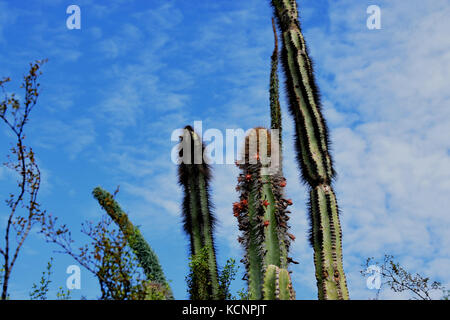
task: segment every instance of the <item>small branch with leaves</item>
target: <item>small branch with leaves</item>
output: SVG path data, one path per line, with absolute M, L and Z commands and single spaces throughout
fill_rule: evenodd
M 388 286 L 393 291 L 398 293 L 401 292 L 410 292 L 412 295 L 412 299 L 419 300 L 433 300 L 432 295 L 432 291 L 441 291 L 443 299 L 448 298 L 448 292 L 440 282 L 436 281 L 431 281 L 429 277 L 424 277 L 418 273 L 414 274 L 409 272 L 395 260 L 394 256 L 390 255 L 385 255 L 381 264 L 372 257 L 367 259 L 363 265 L 364 269 L 359 272 L 365 277 L 367 275 L 367 271 L 369 267 L 374 265 L 379 267 L 381 279 L 381 285 L 377 292 L 376 298 L 377 300 L 383 287 Z

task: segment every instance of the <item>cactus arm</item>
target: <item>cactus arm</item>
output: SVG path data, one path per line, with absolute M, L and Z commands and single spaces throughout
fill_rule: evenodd
M 329 140 L 326 123 L 321 113 L 321 105 L 312 65 L 298 19 L 296 0 L 273 0 L 271 1 L 282 35 L 283 44 L 282 58 L 289 101 L 289 109 L 295 121 L 297 155 L 302 173 L 302 177 L 310 187 L 310 221 L 311 225 L 310 240 L 313 248 L 319 299 L 349 299 L 342 261 L 342 237 L 336 198 L 331 185 L 335 174 L 329 149 Z
M 156 282 L 168 286 L 166 279 L 159 261 L 158 257 L 144 238 L 138 228 L 134 226 L 129 219 L 127 214 L 122 210 L 120 206 L 110 193 L 97 186 L 93 191 L 93 194 L 101 206 L 118 226 L 126 237 L 130 247 L 134 252 L 140 263 L 148 280 Z M 168 299 L 173 299 L 173 296 L 169 287 Z
M 275 300 L 276 296 L 276 283 L 278 267 L 274 265 L 268 265 L 264 276 L 264 283 L 263 288 L 264 296 L 264 300 Z
M 276 297 L 277 300 L 292 300 L 296 297 L 295 296 L 292 289 L 292 284 L 290 276 L 288 271 L 285 269 L 280 268 L 278 271 L 277 283 L 276 284 L 277 288 Z
M 286 269 L 280 268 L 274 265 L 268 265 L 265 272 L 263 289 L 264 291 L 264 300 L 291 300 L 295 299 L 295 295 L 292 289 L 292 285 L 289 273 Z

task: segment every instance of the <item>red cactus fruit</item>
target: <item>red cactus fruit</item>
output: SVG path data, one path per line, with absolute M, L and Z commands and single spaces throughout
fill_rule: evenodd
M 269 203 L 267 200 L 264 200 L 262 204 L 266 207 L 270 204 Z
M 281 187 L 285 187 L 286 185 L 286 181 L 282 181 L 280 184 Z
M 293 203 L 291 199 L 290 199 L 286 200 L 286 201 L 288 205 L 292 205 Z
M 250 181 L 251 177 L 252 177 L 251 174 L 247 174 L 245 177 L 247 181 Z
M 240 203 L 238 202 L 234 202 L 233 205 L 233 212 L 237 213 L 241 211 L 242 208 Z
M 269 224 L 269 221 L 267 220 L 264 221 L 264 225 L 266 228 Z

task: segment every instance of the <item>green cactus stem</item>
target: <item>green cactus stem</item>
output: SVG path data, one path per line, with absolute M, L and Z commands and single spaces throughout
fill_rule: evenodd
M 211 175 L 211 171 L 209 165 L 203 161 L 204 147 L 199 136 L 194 131 L 191 126 L 186 126 L 183 133 L 180 152 L 180 156 L 183 160 L 179 165 L 178 171 L 179 177 L 179 183 L 183 188 L 184 192 L 183 209 L 184 230 L 190 239 L 190 250 L 191 256 L 199 255 L 203 247 L 209 248 L 208 257 L 210 286 L 206 288 L 210 295 L 210 299 L 218 299 L 219 295 L 219 286 L 217 265 L 213 234 L 215 221 L 209 194 L 209 183 Z M 206 290 L 203 287 L 201 291 Z
M 295 300 L 295 294 L 292 288 L 292 284 L 290 276 L 288 271 L 277 266 L 273 265 L 268 265 L 265 272 L 263 289 L 264 295 L 264 300 Z
M 238 239 L 245 249 L 245 255 L 242 261 L 246 267 L 246 277 L 249 289 L 250 299 L 258 300 L 263 298 L 264 275 L 268 266 L 272 265 L 286 269 L 292 260 L 288 255 L 290 244 L 294 237 L 288 233 L 289 227 L 287 223 L 289 219 L 287 207 L 292 204 L 291 200 L 284 199 L 282 190 L 286 184 L 285 180 L 279 171 L 268 175 L 268 164 L 264 164 L 263 153 L 259 151 L 260 139 L 264 136 L 266 140 L 268 153 L 270 155 L 270 134 L 268 130 L 263 128 L 254 128 L 246 138 L 244 149 L 244 162 L 237 164 L 241 171 L 238 180 L 237 190 L 240 194 L 240 201 L 233 204 L 233 212 L 238 221 L 241 234 Z M 256 142 L 258 146 L 254 154 L 249 146 L 251 140 Z M 252 140 L 251 135 L 257 136 Z
M 93 195 L 98 202 L 111 218 L 115 222 L 126 237 L 129 245 L 138 259 L 142 268 L 146 276 L 149 281 L 160 285 L 165 291 L 167 287 L 166 298 L 169 299 L 173 299 L 173 295 L 166 279 L 164 273 L 157 256 L 145 239 L 143 237 L 140 231 L 129 219 L 127 214 L 122 210 L 120 206 L 111 194 L 100 187 L 96 187 L 93 191 Z
M 310 202 L 309 206 L 311 225 L 310 242 L 314 249 L 314 261 L 316 268 L 316 277 L 319 290 L 319 299 L 349 299 L 344 271 L 342 264 L 342 236 L 339 218 L 339 211 L 335 194 L 329 185 L 324 184 L 316 187 L 310 191 Z
M 282 165 L 282 116 L 280 103 L 279 98 L 279 90 L 278 67 L 278 61 L 279 57 L 278 52 L 278 38 L 274 18 L 272 18 L 272 24 L 274 36 L 274 49 L 271 58 L 270 86 L 269 92 L 270 94 L 270 105 L 271 127 L 272 131 L 270 132 L 273 134 L 277 132 L 279 137 L 278 142 L 278 154 L 279 170 L 282 175 L 283 170 Z M 275 156 L 275 150 L 273 150 L 274 154 Z M 274 131 L 275 128 L 277 131 Z
M 271 59 L 270 85 L 269 94 L 270 92 L 270 101 L 271 123 L 271 129 L 278 129 L 279 131 L 280 139 L 279 143 L 280 143 L 279 151 L 281 156 L 282 150 L 282 142 L 281 138 L 282 134 L 282 121 L 281 108 L 279 100 L 279 90 L 278 67 L 278 58 L 279 60 L 278 51 L 278 38 L 274 19 L 272 17 L 272 23 L 274 35 L 274 50 Z
M 297 5 L 295 0 L 271 0 L 275 15 L 282 34 L 282 62 L 286 79 L 286 87 L 288 95 L 290 112 L 294 118 L 295 122 L 297 157 L 301 171 L 302 178 L 310 188 L 310 220 L 311 224 L 310 239 L 315 252 L 314 257 L 319 299 L 345 299 L 349 298 L 342 262 L 342 245 L 340 224 L 336 199 L 331 185 L 335 174 L 329 149 L 329 141 L 327 125 L 321 111 L 321 104 L 318 89 L 315 81 L 312 62 L 309 57 L 305 41 L 302 34 L 298 17 Z

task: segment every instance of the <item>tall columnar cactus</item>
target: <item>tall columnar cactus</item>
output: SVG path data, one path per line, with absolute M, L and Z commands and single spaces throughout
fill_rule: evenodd
M 280 169 L 282 166 L 281 162 L 282 154 L 282 138 L 281 140 L 282 132 L 282 121 L 281 108 L 279 98 L 279 90 L 278 67 L 278 61 L 279 57 L 278 52 L 278 40 L 275 23 L 274 19 L 272 19 L 272 23 L 274 35 L 274 50 L 271 59 L 270 85 L 269 94 L 270 92 L 270 103 L 271 125 L 271 129 L 277 129 L 280 137 L 279 141 Z
M 283 197 L 283 189 L 286 184 L 285 180 L 280 171 L 270 172 L 266 155 L 270 155 L 271 149 L 269 131 L 263 128 L 254 128 L 246 138 L 245 143 L 243 161 L 237 164 L 241 171 L 236 189 L 240 194 L 240 201 L 233 204 L 234 216 L 238 218 L 239 228 L 242 233 L 238 240 L 245 247 L 245 255 L 242 261 L 246 267 L 246 276 L 248 284 L 250 299 L 259 299 L 273 297 L 293 298 L 293 295 L 274 296 L 266 290 L 275 286 L 276 277 L 268 276 L 274 266 L 287 272 L 288 265 L 292 260 L 288 255 L 290 244 L 295 237 L 288 232 L 289 227 L 287 223 L 289 219 L 287 207 L 293 203 Z
M 278 153 L 279 170 L 282 175 L 283 170 L 282 161 L 282 119 L 281 108 L 279 98 L 279 90 L 278 67 L 278 61 L 279 57 L 278 50 L 278 38 L 274 19 L 272 17 L 272 23 L 274 35 L 274 49 L 271 58 L 270 86 L 269 92 L 270 94 L 270 108 L 271 124 L 272 134 L 278 133 L 278 144 L 279 146 L 277 151 Z
M 301 30 L 298 18 L 297 4 L 295 0 L 271 0 L 278 23 L 282 33 L 283 46 L 282 51 L 282 59 L 286 81 L 290 111 L 295 121 L 297 156 L 301 168 L 302 178 L 310 186 L 310 199 L 309 207 L 311 227 L 310 240 L 315 252 L 314 258 L 319 299 L 348 299 L 349 297 L 342 261 L 342 246 L 340 221 L 336 197 L 331 185 L 335 174 L 329 150 L 329 141 L 326 123 L 321 111 L 321 105 L 318 91 L 314 77 L 313 68 Z
M 121 208 L 117 202 L 111 194 L 99 187 L 96 187 L 93 191 L 93 195 L 97 200 L 101 206 L 118 226 L 126 238 L 130 247 L 134 252 L 140 263 L 148 280 L 152 283 L 159 284 L 167 299 L 173 299 L 173 295 L 165 277 L 164 273 L 160 264 L 158 257 L 144 238 L 138 228 L 133 225 L 128 216 Z
M 184 229 L 190 238 L 190 250 L 192 256 L 200 254 L 202 248 L 208 247 L 209 281 L 209 287 L 206 288 L 210 295 L 211 299 L 219 299 L 219 283 L 213 232 L 215 222 L 215 218 L 211 209 L 211 203 L 209 193 L 210 167 L 203 159 L 203 154 L 204 148 L 201 139 L 190 126 L 186 126 L 183 133 L 180 154 L 181 162 L 179 165 L 179 182 L 184 190 L 183 211 Z

